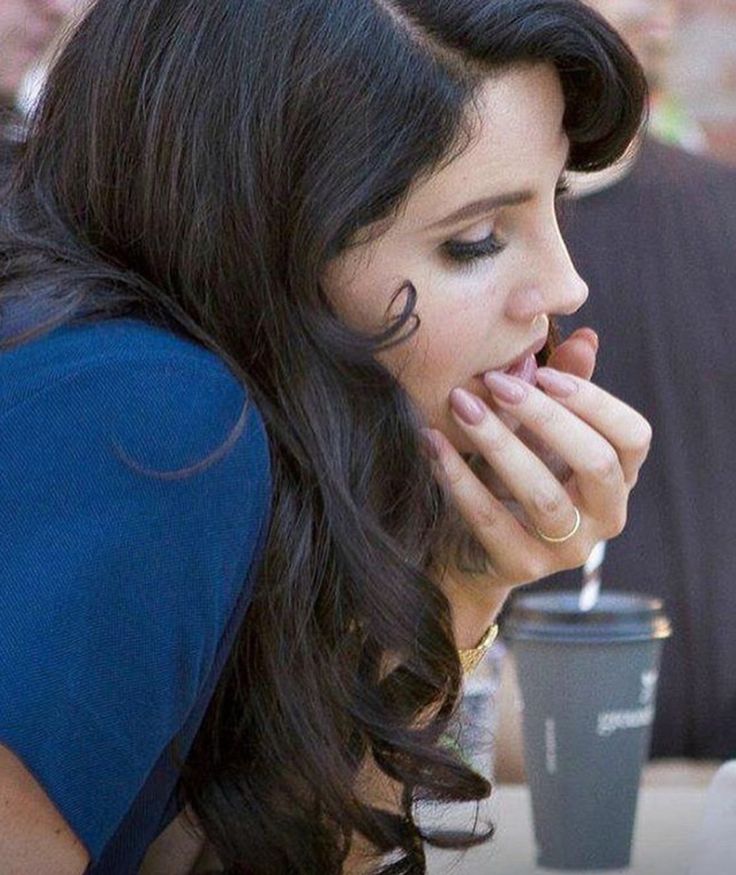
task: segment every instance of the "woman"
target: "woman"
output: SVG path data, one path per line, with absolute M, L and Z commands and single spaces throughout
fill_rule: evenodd
M 99 0 L 59 57 L 27 141 L 10 156 L 11 189 L 2 229 L 4 463 L 13 476 L 3 498 L 4 552 L 13 562 L 3 592 L 12 645 L 4 648 L 1 732 L 4 784 L 24 788 L 25 814 L 5 816 L 4 858 L 33 859 L 33 872 L 134 872 L 148 847 L 184 805 L 231 872 L 357 872 L 391 851 L 382 872 L 424 872 L 423 844 L 411 807 L 417 799 L 480 800 L 491 790 L 443 741 L 462 688 L 461 663 L 473 664 L 488 645 L 495 616 L 512 587 L 584 561 L 594 542 L 619 532 L 650 435 L 641 416 L 590 383 L 596 336 L 585 330 L 551 353 L 551 319 L 579 308 L 588 291 L 569 260 L 557 226 L 554 201 L 565 169 L 595 170 L 619 158 L 640 126 L 645 87 L 636 61 L 611 30 L 575 0 L 307 0 L 291 4 L 261 0 Z M 489 830 L 473 836 L 425 838 L 458 847 L 488 839 Z

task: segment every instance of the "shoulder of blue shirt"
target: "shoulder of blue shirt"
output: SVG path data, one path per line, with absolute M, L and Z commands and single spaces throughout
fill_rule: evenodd
M 134 436 L 156 454 L 157 437 L 160 451 L 174 468 L 179 460 L 218 445 L 236 423 L 247 399 L 251 411 L 244 437 L 251 442 L 266 444 L 265 428 L 260 414 L 246 390 L 217 355 L 197 343 L 137 319 L 130 318 L 61 327 L 38 339 L 0 354 L 0 417 L 22 416 L 22 407 L 44 406 L 44 396 L 74 395 L 74 386 L 96 383 L 98 389 L 91 414 L 98 416 L 106 409 L 112 415 L 116 406 L 125 419 L 137 426 L 136 417 L 154 417 L 158 429 L 148 432 L 137 427 Z
M 245 389 L 217 355 L 197 344 L 134 319 L 66 327 L 0 355 L 0 547 L 5 571 L 0 579 L 5 634 L 0 669 L 0 740 L 19 755 L 95 858 L 101 851 L 134 800 L 161 751 L 183 725 L 211 669 L 224 628 L 245 585 L 247 572 L 268 520 L 271 488 L 268 440 L 262 417 Z M 214 452 L 223 447 L 245 410 L 245 427 L 226 452 Z

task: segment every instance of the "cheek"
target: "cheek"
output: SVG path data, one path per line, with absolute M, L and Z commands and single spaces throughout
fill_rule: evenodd
M 448 281 L 442 285 L 442 294 L 436 289 L 419 291 L 417 311 L 422 323 L 410 342 L 383 355 L 382 360 L 396 375 L 430 424 L 445 430 L 451 419 L 448 396 L 452 389 L 458 386 L 477 391 L 473 376 L 489 360 L 494 340 L 494 329 L 500 317 L 495 311 L 495 298 L 479 280 L 467 280 L 461 283 Z
M 428 265 L 425 259 L 402 263 L 402 275 L 386 275 L 374 269 L 382 260 L 377 258 L 370 263 L 344 263 L 341 270 L 328 271 L 323 278 L 323 284 L 340 317 L 354 328 L 376 330 L 387 325 L 387 320 L 399 315 L 406 301 L 401 294 L 387 311 L 390 300 L 405 278 L 410 278 L 417 291 L 415 312 L 421 320 L 419 328 L 409 340 L 392 349 L 378 354 L 377 358 L 400 382 L 427 424 L 442 431 L 460 451 L 473 451 L 451 413 L 449 395 L 452 389 L 459 386 L 481 394 L 484 390 L 472 376 L 493 360 L 493 348 L 497 342 L 503 320 L 503 280 L 487 265 L 466 275 Z M 385 263 L 396 265 L 400 263 L 400 252 L 386 258 Z M 489 404 L 490 398 L 487 392 L 482 396 Z M 376 289 L 387 289 L 385 293 L 376 293 Z

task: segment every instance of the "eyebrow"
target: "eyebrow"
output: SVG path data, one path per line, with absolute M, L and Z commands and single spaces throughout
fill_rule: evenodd
M 430 230 L 448 227 L 473 218 L 478 215 L 482 215 L 503 206 L 513 206 L 528 202 L 534 196 L 533 192 L 526 190 L 502 194 L 478 200 L 465 205 L 442 219 L 427 226 L 426 230 Z

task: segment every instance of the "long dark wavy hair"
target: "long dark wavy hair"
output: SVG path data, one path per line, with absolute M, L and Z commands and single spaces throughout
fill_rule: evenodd
M 4 349 L 29 341 L 58 326 L 123 316 L 142 317 L 200 343 L 224 359 L 259 408 L 269 433 L 274 489 L 269 535 L 255 595 L 182 773 L 180 792 L 229 871 L 269 875 L 339 873 L 356 830 L 389 857 L 381 873 L 424 873 L 423 841 L 457 848 L 486 840 L 491 833 L 424 835 L 413 814 L 417 800 L 481 800 L 491 789 L 443 740 L 460 699 L 461 679 L 448 602 L 430 569 L 441 567 L 459 521 L 420 448 L 421 418 L 399 383 L 374 354 L 405 339 L 419 327 L 418 291 L 408 282 L 399 289 L 405 308 L 377 334 L 359 333 L 339 321 L 319 282 L 327 263 L 361 238 L 372 223 L 395 216 L 414 181 L 440 167 L 469 143 L 468 108 L 486 76 L 520 62 L 547 62 L 557 67 L 566 99 L 564 125 L 571 142 L 570 168 L 588 172 L 620 158 L 641 125 L 647 90 L 633 55 L 603 20 L 574 0 L 98 0 L 61 51 L 24 141 L 5 148 L 6 187 L 0 233 L 0 310 Z M 404 788 L 401 815 L 370 806 L 355 778 L 368 757 Z

